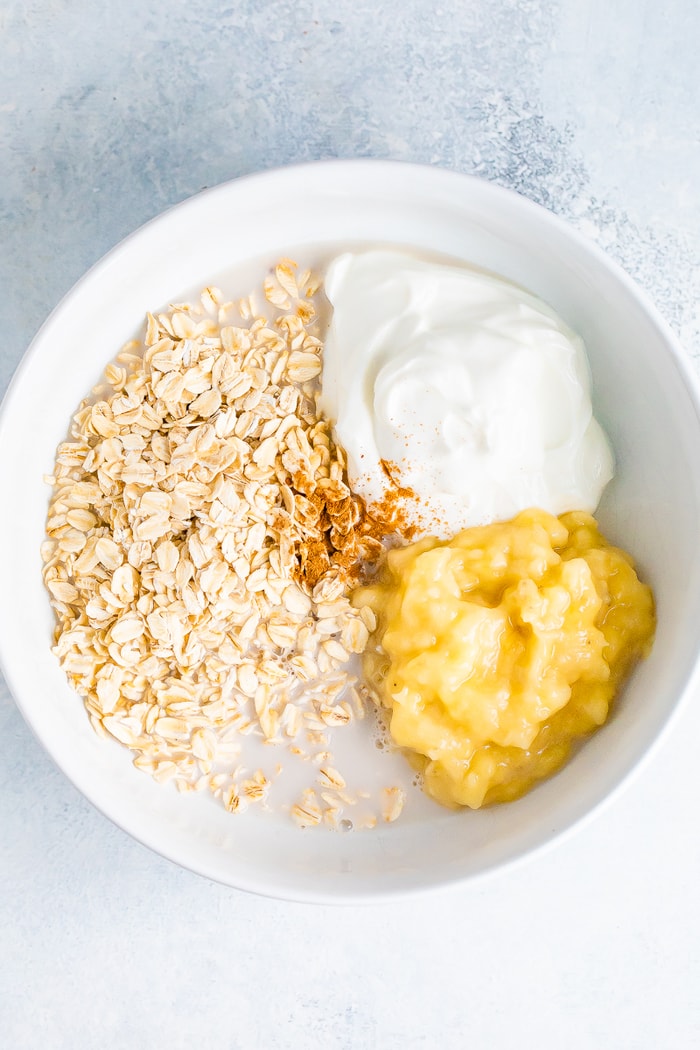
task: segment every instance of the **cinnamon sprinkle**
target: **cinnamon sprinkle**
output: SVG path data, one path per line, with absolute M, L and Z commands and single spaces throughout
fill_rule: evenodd
M 298 569 L 297 579 L 311 591 L 329 573 L 343 582 L 360 580 L 371 571 L 390 541 L 411 541 L 417 526 L 410 524 L 404 501 L 418 499 L 414 491 L 397 483 L 398 466 L 383 459 L 381 465 L 389 483 L 381 500 L 368 507 L 362 498 L 351 492 L 347 480 L 344 453 L 330 439 L 331 478 L 316 479 L 300 470 L 287 482 L 294 496 L 298 513 L 305 516 L 309 526 L 307 536 L 297 544 Z

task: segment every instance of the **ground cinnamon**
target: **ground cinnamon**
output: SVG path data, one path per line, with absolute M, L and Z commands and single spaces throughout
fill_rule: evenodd
M 416 493 L 398 483 L 399 470 L 396 464 L 383 460 L 381 464 L 388 483 L 382 499 L 368 508 L 363 499 L 351 492 L 347 480 L 344 456 L 331 440 L 330 448 L 331 477 L 315 479 L 300 470 L 287 482 L 294 495 L 296 513 L 306 522 L 308 535 L 297 543 L 298 578 L 310 591 L 331 569 L 344 580 L 359 581 L 372 569 L 386 548 L 388 540 L 412 540 L 417 528 L 409 522 L 405 503 L 417 500 Z

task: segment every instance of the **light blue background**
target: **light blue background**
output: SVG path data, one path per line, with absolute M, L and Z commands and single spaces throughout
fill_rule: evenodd
M 0 392 L 41 321 L 86 268 L 137 225 L 205 186 L 277 164 L 329 157 L 372 156 L 426 162 L 480 175 L 513 188 L 569 219 L 619 260 L 653 297 L 696 359 L 700 351 L 700 9 L 694 0 L 450 0 L 186 2 L 101 4 L 85 0 L 5 0 L 0 9 Z M 336 910 L 264 901 L 208 883 L 154 856 L 111 825 L 78 795 L 36 744 L 0 682 L 0 1047 L 57 1050 L 204 1047 L 225 1050 L 519 1049 L 686 1048 L 700 1046 L 700 839 L 698 827 L 700 713 L 690 704 L 644 772 L 596 822 L 521 869 L 480 886 L 380 908 Z

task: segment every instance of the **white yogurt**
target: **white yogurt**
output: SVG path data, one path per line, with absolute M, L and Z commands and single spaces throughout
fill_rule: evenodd
M 328 269 L 324 288 L 334 310 L 325 347 L 320 409 L 333 423 L 336 437 L 347 453 L 350 485 L 370 506 L 383 498 L 389 485 L 381 460 L 394 464 L 397 480 L 416 494 L 417 500 L 405 500 L 405 510 L 418 532 L 447 537 L 466 527 L 509 518 L 531 506 L 557 514 L 573 509 L 594 512 L 614 469 L 608 440 L 592 413 L 588 364 L 583 341 L 541 300 L 505 280 L 465 267 L 429 262 L 400 251 L 374 250 L 337 256 Z

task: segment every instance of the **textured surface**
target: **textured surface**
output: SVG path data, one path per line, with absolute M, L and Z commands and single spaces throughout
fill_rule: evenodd
M 692 0 L 558 3 L 541 0 L 410 0 L 340 5 L 329 0 L 225 3 L 203 0 L 143 6 L 131 0 L 109 6 L 89 0 L 6 0 L 0 12 L 3 58 L 0 74 L 0 331 L 0 392 L 42 319 L 87 267 L 135 226 L 206 185 L 280 163 L 336 156 L 374 156 L 433 163 L 497 180 L 554 209 L 600 243 L 649 291 L 694 356 L 700 355 L 700 66 L 697 61 L 700 10 Z M 698 705 L 689 705 L 641 776 L 596 821 L 543 856 L 484 885 L 380 909 L 344 911 L 265 902 L 207 883 L 150 854 L 98 815 L 51 765 L 0 686 L 0 1043 L 12 1050 L 208 1046 L 225 1050 L 452 1048 L 696 1047 L 700 1039 L 700 907 L 695 803 L 700 787 L 695 744 L 700 728 Z

